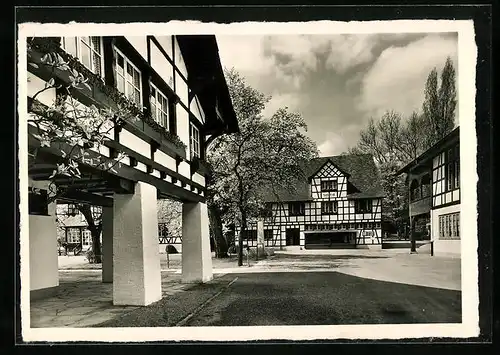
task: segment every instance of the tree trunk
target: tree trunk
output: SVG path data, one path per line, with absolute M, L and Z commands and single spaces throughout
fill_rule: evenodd
M 238 238 L 238 266 L 242 266 L 243 264 L 243 234 L 246 229 L 246 213 L 243 211 L 241 211 L 241 217 L 242 215 L 241 221 L 240 232 Z
M 91 207 L 90 205 L 82 204 L 78 204 L 78 208 L 85 218 L 87 222 L 89 230 L 91 231 L 92 246 L 91 246 L 94 256 L 93 263 L 101 263 L 102 261 L 100 237 L 101 232 L 102 228 L 102 222 L 96 224 L 93 217 Z M 100 219 L 102 220 L 102 215 Z
M 91 246 L 94 253 L 94 263 L 102 263 L 102 257 L 100 237 L 102 228 L 102 224 L 100 224 L 91 229 L 92 242 L 92 246 Z
M 218 207 L 214 205 L 209 205 L 209 211 L 210 229 L 212 233 L 215 246 L 215 258 L 224 258 L 228 257 L 228 245 L 226 240 L 224 237 L 222 230 L 222 222 L 220 214 L 220 211 Z

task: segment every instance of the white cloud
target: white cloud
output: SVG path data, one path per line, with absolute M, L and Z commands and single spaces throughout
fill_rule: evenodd
M 326 138 L 323 142 L 318 145 L 318 149 L 321 156 L 331 156 L 338 155 L 346 151 L 349 146 L 349 142 L 347 141 L 346 137 L 338 133 L 334 132 L 326 132 Z
M 283 93 L 281 94 L 273 95 L 271 99 L 267 104 L 263 112 L 264 117 L 270 117 L 280 108 L 288 107 L 289 111 L 301 113 L 299 107 L 301 102 L 301 98 L 298 94 L 292 93 Z
M 440 71 L 444 64 L 448 54 L 457 66 L 457 41 L 452 38 L 444 38 L 437 35 L 429 35 L 421 39 L 413 42 L 404 47 L 390 47 L 385 49 L 362 80 L 362 90 L 360 98 L 359 107 L 369 115 L 379 116 L 386 110 L 395 110 L 408 116 L 413 110 L 420 110 L 424 97 L 425 82 L 430 71 L 435 67 Z
M 260 90 L 265 87 L 269 87 L 269 83 L 280 83 L 280 86 L 294 90 L 299 88 L 302 82 L 300 71 L 294 72 L 291 66 L 278 66 L 273 56 L 269 55 L 268 37 L 251 35 L 245 36 L 239 35 L 237 36 L 217 36 L 218 47 L 222 65 L 228 69 L 233 67 L 242 75 L 246 78 L 248 84 Z M 273 44 L 283 49 L 283 44 L 279 41 Z M 274 89 L 269 90 L 264 90 L 266 94 L 274 94 Z
M 374 58 L 373 49 L 377 42 L 375 36 L 371 34 L 357 34 L 355 35 L 344 35 L 332 36 L 329 42 L 329 53 L 326 61 L 326 65 L 330 66 L 339 73 L 343 73 L 348 69 L 370 61 Z

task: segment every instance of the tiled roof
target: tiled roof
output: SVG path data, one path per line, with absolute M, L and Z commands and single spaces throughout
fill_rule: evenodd
M 330 161 L 343 172 L 348 175 L 348 198 L 372 198 L 383 197 L 384 193 L 380 181 L 380 173 L 374 162 L 372 154 L 352 154 L 346 155 L 323 157 L 315 158 L 304 164 L 304 174 L 309 178 L 316 174 L 327 161 Z M 303 201 L 312 200 L 308 179 L 306 178 L 298 182 L 295 187 L 296 191 L 283 191 L 278 194 L 281 201 Z M 276 201 L 275 197 L 269 194 L 268 202 Z

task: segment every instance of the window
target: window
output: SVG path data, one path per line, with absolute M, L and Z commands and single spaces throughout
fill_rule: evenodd
M 62 37 L 62 48 L 70 54 L 79 59 L 80 62 L 91 71 L 97 75 L 102 76 L 103 59 L 102 52 L 102 44 L 101 37 L 87 36 L 82 37 Z
M 80 241 L 80 233 L 81 233 L 80 229 L 76 228 L 68 228 L 67 233 L 67 242 L 70 243 L 79 243 Z
M 448 214 L 439 216 L 439 239 L 460 239 L 460 213 L 452 213 Z
M 460 175 L 459 177 L 460 168 L 459 145 L 457 145 L 446 152 L 446 168 L 445 172 L 446 176 L 446 187 L 447 191 L 459 188 L 460 182 Z
M 336 191 L 337 189 L 337 180 L 322 180 L 321 183 L 321 191 L 326 191 L 324 192 L 331 191 Z
M 124 94 L 133 102 L 139 107 L 142 107 L 141 82 L 141 73 L 119 50 L 115 48 L 115 73 L 116 79 L 115 84 L 117 89 Z
M 356 200 L 355 203 L 355 212 L 358 213 L 368 213 L 372 212 L 372 205 L 371 200 L 366 200 L 362 199 L 364 200 Z
M 67 207 L 67 215 L 71 216 L 75 216 L 79 214 L 79 210 L 77 206 L 78 205 L 72 204 L 68 204 Z
M 160 125 L 168 130 L 169 129 L 168 124 L 168 101 L 166 97 L 152 84 L 150 84 L 150 92 L 151 92 L 150 96 L 151 114 L 153 119 Z
M 410 197 L 411 201 L 417 200 L 421 198 L 421 190 L 417 180 L 415 179 L 411 181 L 410 188 Z
M 91 244 L 91 231 L 89 230 L 83 230 L 82 235 L 82 245 L 85 246 L 90 246 Z
M 423 176 L 421 182 L 421 196 L 422 198 L 429 197 L 431 194 L 431 185 L 430 176 L 431 175 L 427 174 Z
M 190 123 L 190 144 L 191 158 L 196 157 L 200 158 L 200 134 L 198 129 L 191 121 Z
M 305 213 L 305 203 L 301 202 L 296 202 L 294 203 L 289 203 L 288 207 L 289 209 L 289 215 L 292 216 L 297 216 L 304 215 Z
M 321 203 L 321 213 L 324 214 L 336 214 L 337 212 L 337 202 L 335 201 L 327 201 Z

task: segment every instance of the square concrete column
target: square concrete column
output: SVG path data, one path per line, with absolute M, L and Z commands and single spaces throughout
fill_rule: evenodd
M 263 248 L 265 244 L 264 237 L 264 221 L 260 219 L 257 222 L 257 245 L 259 248 Z
M 207 204 L 201 203 L 183 203 L 182 212 L 182 281 L 187 283 L 194 282 L 205 282 L 209 281 L 213 278 L 212 267 L 211 253 L 209 235 L 209 224 Z
M 102 246 L 101 244 L 102 252 L 102 282 L 107 283 L 111 283 L 113 280 L 113 207 L 103 207 L 102 212 Z
M 160 260 L 158 246 L 157 197 L 157 191 L 155 187 L 142 182 L 136 182 L 134 194 L 115 194 L 113 209 L 113 304 L 118 305 L 148 305 L 162 298 Z
M 47 215 L 29 215 L 29 267 L 30 273 L 29 277 L 30 281 L 31 299 L 33 300 L 50 296 L 56 293 L 59 284 L 58 265 L 56 209 L 56 203 L 50 203 L 48 206 Z M 29 186 L 48 191 L 49 181 L 30 181 Z

